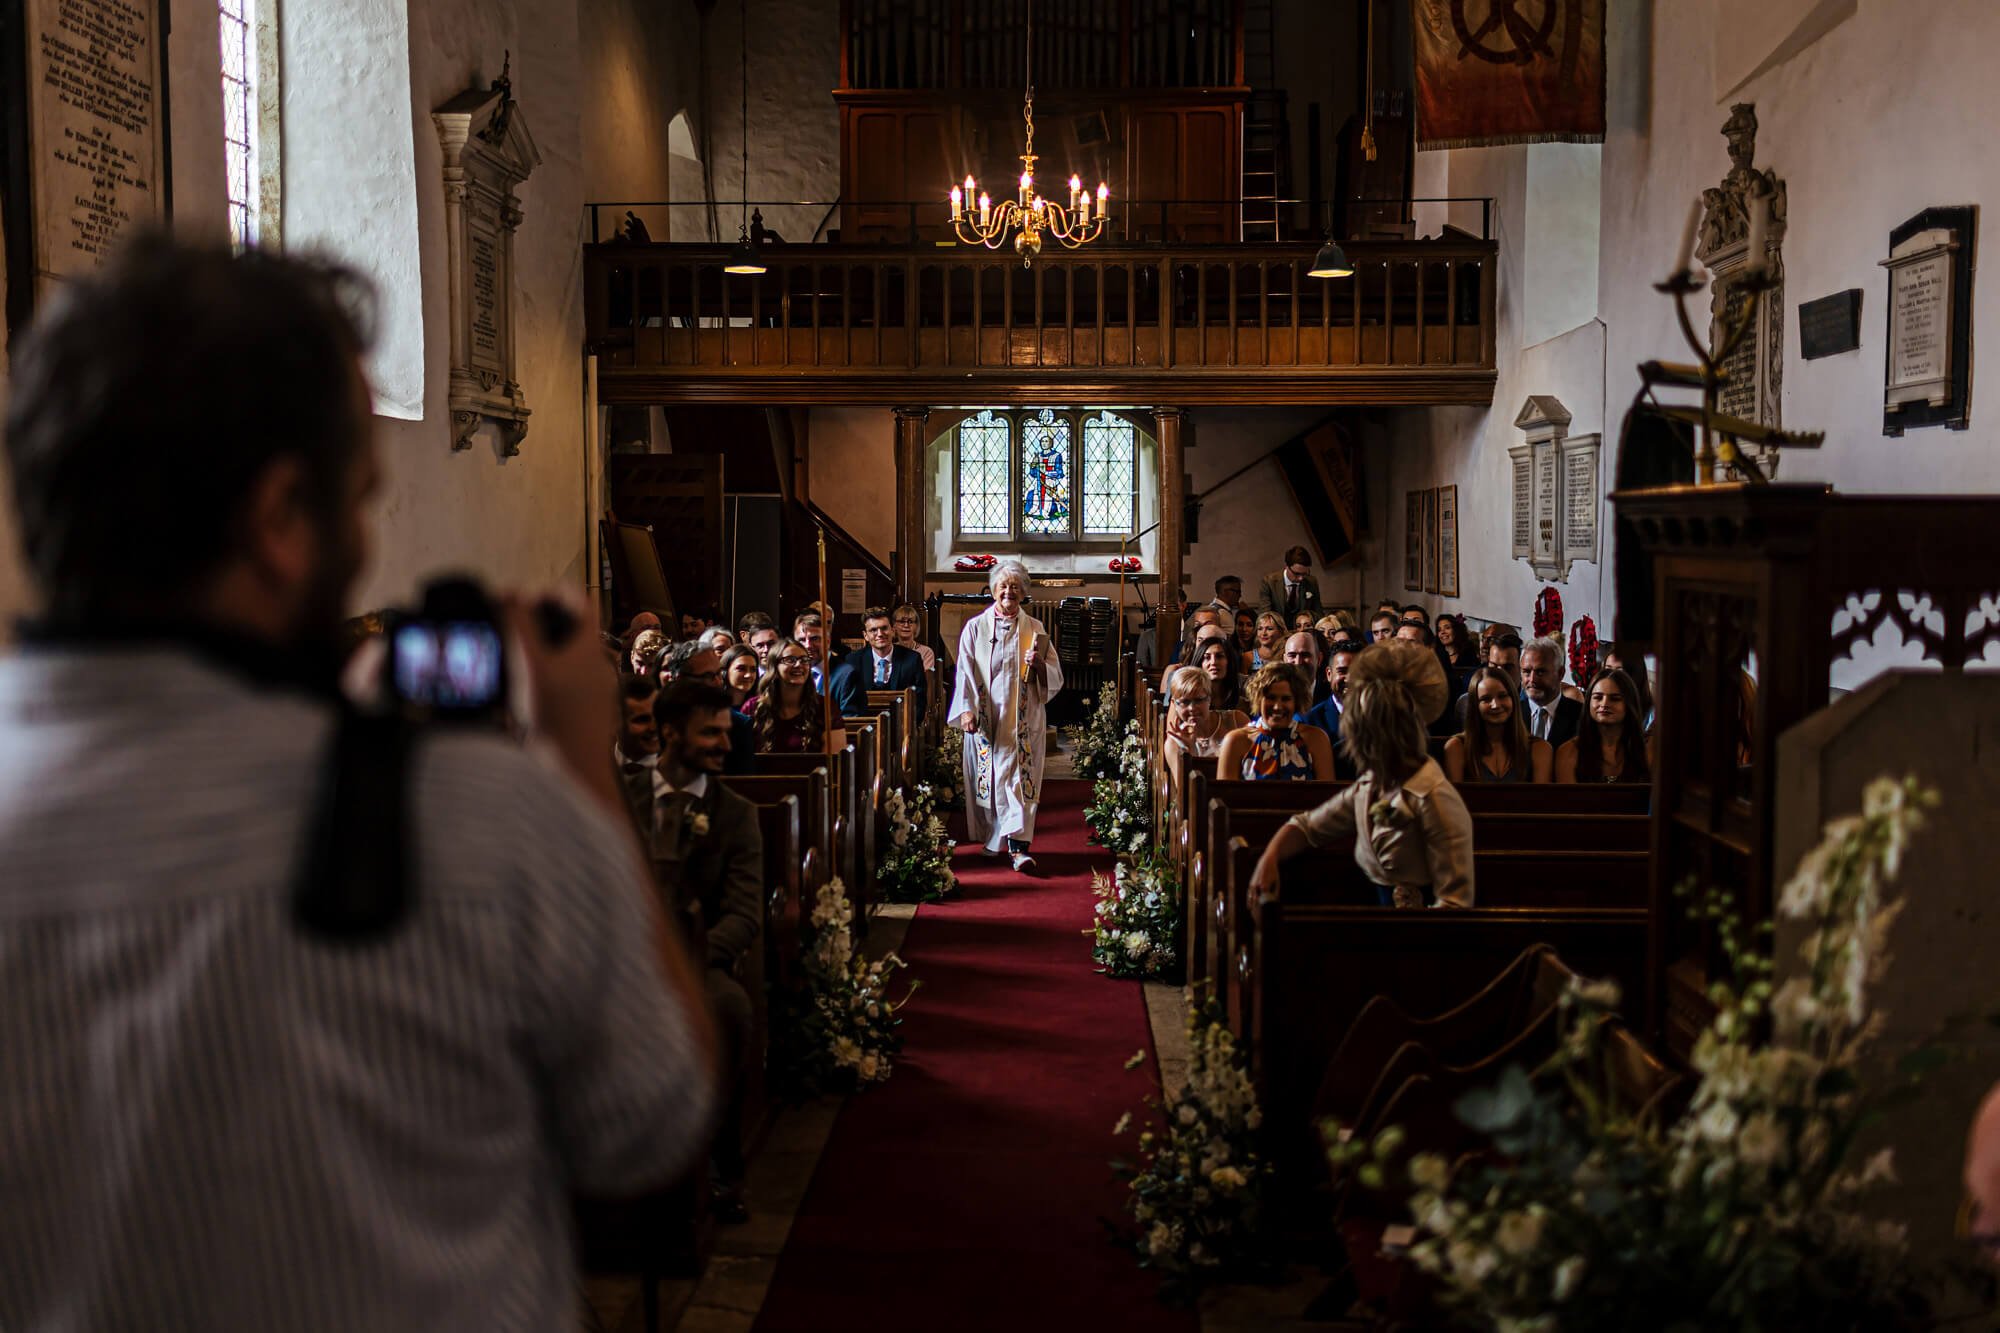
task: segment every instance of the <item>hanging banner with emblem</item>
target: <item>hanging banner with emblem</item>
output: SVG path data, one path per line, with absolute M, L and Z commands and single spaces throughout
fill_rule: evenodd
M 1441 149 L 1543 142 L 1602 142 L 1605 128 L 1605 0 L 1413 0 L 1419 149 Z

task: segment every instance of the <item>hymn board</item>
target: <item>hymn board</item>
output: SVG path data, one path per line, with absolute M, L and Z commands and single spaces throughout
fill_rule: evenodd
M 0 224 L 5 234 L 8 332 L 24 327 L 37 298 L 57 282 L 93 271 L 130 231 L 167 220 L 169 203 L 164 0 L 0 0 L 0 107 L 8 129 L 0 149 Z

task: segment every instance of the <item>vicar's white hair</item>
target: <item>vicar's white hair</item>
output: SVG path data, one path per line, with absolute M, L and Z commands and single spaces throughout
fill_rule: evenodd
M 1022 590 L 1024 601 L 1031 586 L 1029 573 L 1024 563 L 1017 559 L 1009 558 L 1000 561 L 995 565 L 989 577 L 988 590 L 996 593 L 1003 582 L 1011 578 L 1019 584 Z

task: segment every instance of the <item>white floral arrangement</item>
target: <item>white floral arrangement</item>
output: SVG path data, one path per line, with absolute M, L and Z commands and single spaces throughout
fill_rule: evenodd
M 890 846 L 881 857 L 877 873 L 885 902 L 918 903 L 939 900 L 957 889 L 957 881 L 950 862 L 955 844 L 947 835 L 943 818 L 935 812 L 933 792 L 929 784 L 919 784 L 908 792 L 892 791 L 884 802 L 890 825 Z
M 940 813 L 950 813 L 963 809 L 964 758 L 964 733 L 954 728 L 942 728 L 937 745 L 928 755 L 925 783 L 931 794 L 933 808 Z
M 906 965 L 894 952 L 872 961 L 856 953 L 852 931 L 853 909 L 842 882 L 837 876 L 819 890 L 802 939 L 805 983 L 783 1025 L 773 1023 L 774 1035 L 782 1031 L 791 1045 L 784 1059 L 772 1062 L 791 1091 L 800 1094 L 853 1091 L 887 1080 L 901 1045 L 899 1012 L 920 984 L 913 981 L 900 999 L 890 997 L 891 976 Z
M 1124 734 L 1118 723 L 1119 700 L 1115 682 L 1107 682 L 1100 690 L 1095 708 L 1083 726 L 1062 728 L 1062 736 L 1070 751 L 1074 776 L 1095 781 L 1117 776 L 1120 769 L 1121 748 Z
M 1115 977 L 1178 982 L 1181 972 L 1180 944 L 1183 927 L 1183 899 L 1172 859 L 1157 849 L 1117 863 L 1109 876 L 1093 871 L 1094 925 L 1086 934 L 1092 938 L 1093 959 L 1101 970 Z
M 1118 751 L 1119 769 L 1113 776 L 1098 779 L 1083 817 L 1096 843 L 1119 855 L 1133 855 L 1144 851 L 1150 842 L 1152 827 L 1149 777 L 1145 750 L 1135 721 L 1127 724 L 1127 731 Z
M 1619 1328 L 1935 1328 L 1933 1277 L 1907 1256 L 1901 1226 L 1866 1218 L 1857 1204 L 1868 1187 L 1894 1178 L 1888 1147 L 1856 1162 L 1865 1130 L 1884 1106 L 1913 1096 L 1921 1073 L 1944 1058 L 1939 1047 L 1921 1047 L 1865 1092 L 1857 1072 L 1881 1021 L 1869 1012 L 1868 989 L 1886 967 L 1888 932 L 1900 906 L 1885 894 L 1937 794 L 1910 780 L 1883 779 L 1865 789 L 1862 814 L 1834 820 L 1780 893 L 1777 915 L 1802 926 L 1801 973 L 1773 989 L 1768 926 L 1746 938 L 1729 899 L 1711 891 L 1696 908 L 1733 966 L 1736 981 L 1711 988 L 1718 1012 L 1691 1053 L 1697 1086 L 1685 1111 L 1671 1123 L 1618 1104 L 1600 1057 L 1599 1036 L 1619 999 L 1614 983 L 1575 985 L 1563 1001 L 1564 1042 L 1537 1077 L 1511 1067 L 1498 1086 L 1462 1097 L 1455 1110 L 1464 1124 L 1490 1138 L 1500 1158 L 1473 1157 L 1455 1166 L 1434 1153 L 1407 1159 L 1408 1204 L 1416 1227 L 1409 1257 L 1438 1282 L 1445 1302 L 1491 1328 L 1516 1331 Z M 1399 1191 L 1404 1131 L 1392 1125 L 1370 1140 L 1346 1138 L 1331 1122 L 1326 1128 L 1335 1167 L 1365 1189 Z
M 1134 1226 L 1122 1236 L 1144 1268 L 1162 1274 L 1161 1297 L 1176 1302 L 1191 1300 L 1207 1283 L 1259 1277 L 1269 1271 L 1273 1255 L 1264 1238 L 1264 1209 L 1273 1171 L 1256 1149 L 1262 1116 L 1245 1062 L 1227 1026 L 1189 995 L 1187 1021 L 1189 1060 L 1185 1084 L 1148 1103 L 1160 1122 L 1137 1136 L 1137 1161 L 1113 1161 L 1113 1172 L 1129 1183 L 1125 1208 Z M 1117 1136 L 1129 1131 L 1135 1118 L 1128 1112 L 1113 1129 Z M 1144 1062 L 1148 1054 L 1142 1049 L 1127 1062 L 1128 1070 Z

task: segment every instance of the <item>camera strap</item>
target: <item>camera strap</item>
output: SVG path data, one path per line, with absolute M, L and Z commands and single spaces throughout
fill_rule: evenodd
M 409 764 L 419 729 L 404 717 L 368 715 L 343 704 L 330 739 L 318 795 L 311 809 L 292 901 L 294 918 L 307 933 L 330 942 L 368 944 L 388 936 L 408 917 L 414 905 L 416 877 L 409 815 Z

